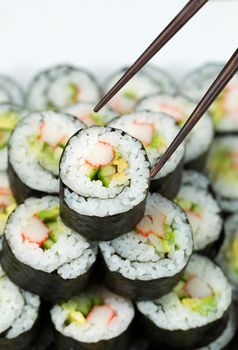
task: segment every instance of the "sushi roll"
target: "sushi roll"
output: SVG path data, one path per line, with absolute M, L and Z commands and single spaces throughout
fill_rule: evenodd
M 222 246 L 217 259 L 218 264 L 220 265 L 228 278 L 233 287 L 234 297 L 237 302 L 238 300 L 238 214 L 234 214 L 226 219 L 225 224 L 225 238 L 223 246 Z
M 113 118 L 117 117 L 117 116 L 110 108 L 106 107 L 106 106 L 101 109 L 99 113 L 92 112 L 95 106 L 95 103 L 85 102 L 79 102 L 79 103 L 69 106 L 62 110 L 63 112 L 68 113 L 75 116 L 76 117 L 81 121 L 88 127 L 95 126 L 93 125 L 103 126 L 109 123 Z
M 199 170 L 203 169 L 208 151 L 212 143 L 214 135 L 214 130 L 211 118 L 210 118 L 209 114 L 204 114 L 202 118 L 192 130 L 186 140 L 185 157 L 185 167 Z M 178 95 L 174 96 L 164 95 L 151 95 L 139 101 L 136 110 L 148 110 L 152 112 L 163 112 L 173 117 L 179 126 L 183 126 L 186 121 L 196 107 L 197 104 L 188 99 Z
M 59 66 L 52 67 L 47 70 L 43 71 L 36 75 L 29 87 L 27 94 L 26 101 L 27 108 L 33 111 L 37 111 L 49 109 L 61 109 L 80 101 L 93 102 L 99 100 L 101 95 L 101 91 L 94 77 L 87 71 L 83 69 L 68 65 L 57 65 Z
M 36 112 L 30 114 L 19 123 L 13 132 L 9 141 L 9 158 L 8 171 L 11 187 L 14 195 L 18 203 L 22 203 L 27 198 L 32 196 L 37 197 L 41 197 L 47 194 L 57 194 L 59 191 L 59 161 L 64 148 L 69 138 L 79 129 L 85 127 L 78 119 L 67 114 L 50 111 L 44 112 Z
M 25 116 L 25 112 L 22 112 L 22 108 L 18 106 L 13 105 L 6 103 L 2 104 L 0 104 L 0 171 L 5 171 L 7 168 L 8 151 L 7 150 L 8 142 L 11 134 L 13 130 L 19 121 Z
M 104 281 L 107 287 L 117 294 L 133 299 L 142 300 L 155 299 L 171 291 L 177 284 L 182 277 L 185 268 L 189 260 L 193 250 L 193 242 L 191 228 L 187 221 L 186 216 L 178 206 L 158 194 L 148 195 L 146 206 L 145 214 L 143 218 L 132 231 L 110 242 L 102 242 L 99 244 L 102 255 L 104 272 Z
M 151 77 L 152 80 L 156 82 L 163 94 L 175 95 L 178 91 L 178 87 L 176 81 L 172 78 L 168 72 L 162 69 L 155 65 L 147 64 L 142 69 L 145 73 L 146 74 Z
M 7 103 L 19 105 L 23 105 L 24 96 L 23 95 L 23 91 L 16 81 L 9 77 L 4 75 L 0 75 L 0 104 L 5 103 Z
M 5 274 L 1 266 L 0 267 L 0 293 L 1 297 L 0 310 L 0 349 L 5 350 L 31 350 L 33 345 L 37 338 L 40 326 L 40 299 L 39 297 L 19 288 L 11 282 Z
M 130 339 L 129 341 L 130 326 L 134 317 L 134 310 L 132 302 L 108 291 L 102 287 L 94 286 L 76 297 L 60 304 L 55 305 L 51 311 L 51 317 L 56 331 L 55 336 L 56 342 L 56 346 L 58 350 L 108 350 L 128 350 Z
M 10 215 L 5 231 L 5 235 L 3 240 L 2 267 L 12 281 L 20 287 L 31 292 L 39 295 L 46 300 L 54 302 L 72 297 L 84 289 L 89 277 L 94 263 L 96 259 L 97 247 L 95 243 L 91 244 L 78 234 L 64 225 L 59 215 L 59 201 L 57 197 L 52 197 L 48 196 L 40 199 L 34 198 L 29 198 L 22 204 Z
M 61 215 L 64 222 L 86 238 L 92 240 L 111 240 L 133 229 L 142 218 L 144 214 L 146 198 L 149 187 L 150 177 L 150 164 L 148 160 L 142 144 L 137 140 L 120 130 L 113 129 L 108 127 L 101 127 L 95 126 L 90 128 L 79 131 L 70 139 L 63 153 L 60 164 L 60 177 L 61 181 L 60 185 Z
M 6 173 L 4 172 L 0 172 L 0 252 L 2 248 L 2 237 L 4 232 L 5 226 L 9 216 L 16 207 L 16 202 L 11 191 L 9 181 Z
M 182 180 L 182 185 L 175 201 L 186 213 L 192 228 L 194 243 L 194 250 L 213 259 L 217 254 L 223 240 L 223 236 L 222 232 L 223 222 L 221 215 L 221 210 L 217 202 L 211 193 L 209 192 L 208 188 L 201 188 L 201 184 L 205 184 L 207 180 L 203 175 L 196 172 L 195 176 L 193 171 L 185 171 Z M 191 180 L 188 178 L 192 172 Z M 193 181 L 196 176 L 197 181 Z
M 194 254 L 187 267 L 183 277 L 177 285 L 171 292 L 160 298 L 153 301 L 141 301 L 137 303 L 137 307 L 141 315 L 141 323 L 152 342 L 164 348 L 168 347 L 178 349 L 192 349 L 206 346 L 218 338 L 225 329 L 229 318 L 229 311 L 231 303 L 231 288 L 226 278 L 219 267 L 214 264 L 207 258 Z
M 128 133 L 142 142 L 145 148 L 152 167 L 155 165 L 164 153 L 179 131 L 179 127 L 176 125 L 174 120 L 168 116 L 162 113 L 155 113 L 144 111 L 139 111 L 116 119 L 109 123 L 109 126 L 120 129 Z M 150 188 L 152 192 L 157 192 L 172 200 L 178 193 L 180 187 L 183 167 L 183 163 L 185 148 L 183 143 L 175 152 L 165 165 L 151 182 L 151 186 Z
M 146 72 L 142 70 L 137 73 L 116 95 L 116 96 L 111 99 L 108 105 L 119 115 L 131 113 L 135 107 L 135 106 L 139 99 L 150 94 L 158 93 L 162 93 L 162 88 L 158 83 L 158 81 L 153 79 L 153 75 Z M 104 88 L 105 92 L 109 90 L 122 76 L 128 68 L 127 67 L 120 70 L 109 77 L 106 83 Z
M 238 74 L 236 74 L 217 98 L 209 110 L 214 124 L 215 129 L 217 133 L 238 133 Z M 183 80 L 181 87 L 182 94 L 192 99 L 196 102 L 199 102 L 206 92 L 209 87 L 221 71 L 225 64 L 215 63 L 210 63 L 200 67 L 191 73 L 186 77 Z
M 228 212 L 238 212 L 238 137 L 233 135 L 234 136 L 220 136 L 216 138 L 212 146 L 208 156 L 206 164 L 205 171 L 208 177 L 211 182 L 212 188 L 223 211 Z

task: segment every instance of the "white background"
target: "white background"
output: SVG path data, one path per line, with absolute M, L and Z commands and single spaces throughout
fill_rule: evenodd
M 33 74 L 38 70 L 57 63 L 68 62 L 89 68 L 101 79 L 118 67 L 132 62 L 150 43 L 168 23 L 187 1 L 183 0 L 0 0 L 0 72 L 14 76 L 24 85 L 28 83 Z M 198 64 L 208 60 L 226 60 L 236 48 L 238 43 L 238 0 L 225 0 L 211 1 L 186 25 L 156 57 L 153 61 L 157 64 L 167 69 L 180 78 L 185 71 Z

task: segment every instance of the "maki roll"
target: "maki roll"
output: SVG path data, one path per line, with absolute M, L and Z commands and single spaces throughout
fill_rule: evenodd
M 98 100 L 100 98 L 101 92 L 95 79 L 89 72 L 83 69 L 68 65 L 58 65 L 41 72 L 34 78 L 28 90 L 27 95 L 26 102 L 28 110 L 36 111 L 50 109 L 61 109 L 81 101 L 93 102 Z
M 238 209 L 238 136 L 221 136 L 216 138 L 212 146 L 207 159 L 205 171 L 207 175 L 211 182 L 212 188 L 222 209 L 226 212 L 236 212 Z
M 23 290 L 19 288 L 10 281 L 0 266 L 0 293 L 1 297 L 0 310 L 0 349 L 5 350 L 31 350 L 33 344 L 37 338 L 40 324 L 39 323 L 39 318 L 40 298 L 37 296 Z
M 164 94 L 175 95 L 177 92 L 178 88 L 177 84 L 167 71 L 164 70 L 155 65 L 148 64 L 142 68 L 142 72 L 143 71 L 149 76 L 150 76 L 153 81 L 159 86 L 159 91 L 160 89 L 163 93 Z
M 16 208 L 16 203 L 11 191 L 9 181 L 6 173 L 4 172 L 0 172 L 0 251 L 2 247 L 2 238 L 7 220 L 12 211 Z
M 5 104 L 0 104 L 0 171 L 5 171 L 7 168 L 8 151 L 7 150 L 8 142 L 11 134 L 13 130 L 17 124 L 25 115 L 26 114 L 22 111 L 21 107 L 12 105 L 7 103 L 3 103 Z
M 144 214 L 146 198 L 149 186 L 150 178 L 150 165 L 143 147 L 140 142 L 122 131 L 106 127 L 101 127 L 95 126 L 90 128 L 77 132 L 69 141 L 64 151 L 60 164 L 60 182 L 61 215 L 64 222 L 85 237 L 91 240 L 111 240 L 133 229 L 142 218 Z
M 20 105 L 23 105 L 24 96 L 23 95 L 23 91 L 16 81 L 9 77 L 4 75 L 0 75 L 0 104 L 4 103 L 8 103 Z
M 46 194 L 57 194 L 59 191 L 59 161 L 64 148 L 69 138 L 79 129 L 85 126 L 76 118 L 67 114 L 50 111 L 38 112 L 30 114 L 19 123 L 13 132 L 9 142 L 9 160 L 8 171 L 11 187 L 14 195 L 18 203 L 22 203 L 27 198 L 31 196 L 37 197 L 41 197 Z
M 217 98 L 209 110 L 213 121 L 216 132 L 221 133 L 238 133 L 238 74 L 236 74 Z M 184 78 L 181 88 L 183 94 L 194 100 L 195 102 L 199 102 L 209 87 L 221 71 L 225 64 L 214 63 L 210 63 L 200 67 L 194 71 Z
M 193 247 L 193 242 L 191 228 L 185 215 L 179 207 L 173 203 L 157 194 L 148 195 L 146 206 L 145 214 L 143 218 L 132 231 L 110 242 L 101 242 L 100 247 L 102 255 L 104 272 L 104 281 L 108 288 L 114 292 L 132 299 L 142 300 L 155 299 L 171 291 L 177 284 L 182 277 L 183 273 L 192 253 Z
M 235 299 L 238 300 L 238 214 L 235 214 L 226 219 L 225 224 L 225 238 L 224 243 L 221 249 L 217 258 L 218 263 L 222 268 L 229 280 L 232 285 Z
M 193 168 L 197 170 L 201 170 L 204 167 L 207 154 L 213 140 L 214 132 L 212 121 L 209 114 L 205 114 L 188 136 L 186 140 L 185 157 L 185 164 L 187 168 Z M 196 107 L 197 104 L 188 99 L 178 95 L 174 96 L 162 95 L 151 95 L 139 101 L 136 110 L 148 110 L 152 112 L 163 112 L 173 117 L 179 126 L 183 126 L 193 111 Z
M 186 213 L 192 228 L 194 243 L 194 250 L 211 258 L 215 258 L 223 240 L 222 230 L 223 222 L 221 215 L 221 211 L 215 199 L 209 191 L 208 188 L 201 188 L 200 183 L 206 183 L 206 178 L 201 174 L 197 173 L 194 175 L 192 171 L 185 172 L 182 181 L 182 185 L 175 201 Z M 191 180 L 188 178 L 192 172 Z M 193 181 L 196 175 L 197 181 Z
M 179 127 L 176 125 L 174 120 L 168 116 L 162 113 L 155 113 L 144 111 L 139 111 L 129 115 L 125 115 L 112 121 L 109 126 L 121 129 L 141 141 L 145 148 L 152 167 L 156 164 L 175 137 L 179 131 Z M 177 194 L 180 188 L 183 166 L 183 161 L 185 149 L 183 143 L 175 152 L 156 176 L 152 179 L 150 188 L 152 192 L 158 192 L 170 199 L 173 199 Z
M 2 267 L 12 281 L 20 287 L 31 292 L 39 295 L 44 299 L 55 302 L 72 297 L 84 289 L 90 275 L 91 270 L 96 258 L 97 250 L 97 246 L 88 242 L 77 233 L 64 225 L 59 215 L 59 200 L 55 197 L 44 197 L 40 199 L 34 198 L 28 199 L 13 212 L 9 218 L 5 231 L 5 236 L 3 240 Z
M 194 254 L 187 267 L 183 277 L 177 285 L 171 292 L 160 298 L 153 301 L 142 301 L 137 303 L 138 310 L 141 314 L 141 322 L 152 342 L 162 346 L 179 349 L 192 349 L 206 346 L 219 337 L 226 328 L 229 316 L 229 310 L 231 303 L 231 288 L 220 268 L 213 263 L 207 258 Z
M 101 287 L 92 287 L 92 288 L 80 294 L 80 295 L 65 302 L 54 306 L 51 311 L 51 316 L 56 332 L 55 336 L 57 349 L 60 350 L 111 350 L 127 350 L 130 342 L 129 338 L 130 326 L 134 316 L 134 309 L 132 303 L 128 300 L 114 294 Z
M 86 102 L 79 102 L 79 103 L 66 107 L 63 111 L 72 115 L 73 115 L 79 119 L 88 127 L 94 126 L 95 125 L 102 126 L 106 125 L 110 121 L 117 116 L 111 109 L 105 106 L 105 107 L 101 109 L 99 113 L 92 112 L 95 106 L 95 104 L 94 103 Z

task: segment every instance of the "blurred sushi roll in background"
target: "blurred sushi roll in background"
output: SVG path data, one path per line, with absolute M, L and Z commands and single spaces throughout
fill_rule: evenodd
M 140 142 L 128 134 L 120 130 L 107 127 L 101 127 L 95 126 L 88 129 L 81 130 L 74 135 L 69 141 L 64 151 L 60 164 L 60 182 L 61 215 L 64 222 L 85 237 L 91 240 L 111 240 L 133 229 L 142 218 L 144 214 L 146 198 L 149 187 L 150 179 L 150 165 L 145 150 Z
M 93 112 L 94 106 L 95 108 L 95 103 L 85 102 L 79 102 L 79 103 L 69 106 L 62 110 L 63 112 L 68 113 L 75 116 L 76 117 L 81 121 L 88 127 L 95 126 L 93 125 L 103 126 L 109 123 L 110 121 L 118 116 L 115 112 L 108 107 L 106 106 L 101 109 L 98 113 Z
M 206 113 L 194 128 L 186 139 L 185 158 L 184 162 L 186 167 L 198 170 L 202 170 L 205 164 L 208 151 L 212 143 L 214 135 L 214 128 L 210 116 Z M 177 124 L 181 127 L 183 126 L 197 105 L 192 101 L 179 95 L 174 96 L 164 95 L 152 95 L 144 98 L 139 101 L 136 107 L 136 110 L 147 110 L 153 112 L 162 112 L 167 114 L 174 118 Z
M 130 343 L 130 326 L 134 317 L 134 310 L 132 302 L 108 291 L 105 288 L 97 286 L 87 290 L 76 297 L 60 304 L 55 305 L 51 310 L 51 316 L 56 332 L 56 345 L 58 350 L 67 350 L 71 349 L 75 350 L 79 349 L 88 350 L 128 350 Z
M 143 218 L 137 225 L 134 230 L 112 241 L 99 243 L 103 261 L 104 277 L 104 282 L 108 288 L 116 293 L 133 299 L 142 300 L 155 299 L 171 291 L 177 284 L 182 276 L 193 251 L 193 242 L 191 228 L 187 221 L 187 217 L 181 209 L 172 202 L 162 197 L 158 194 L 148 195 L 146 206 L 145 214 Z
M 39 295 L 43 298 L 47 300 L 56 302 L 62 299 L 69 298 L 77 294 L 85 287 L 90 275 L 97 253 L 97 243 L 90 243 L 80 235 L 64 225 L 59 215 L 59 201 L 57 197 L 44 197 L 40 199 L 34 198 L 27 199 L 24 204 L 20 205 L 11 215 L 6 226 L 4 240 L 3 239 L 2 265 L 4 270 L 12 281 L 22 288 Z
M 184 171 L 182 179 L 182 185 L 175 201 L 186 213 L 192 228 L 194 243 L 194 251 L 212 258 L 216 256 L 223 241 L 223 235 L 222 230 L 223 226 L 223 222 L 221 210 L 217 202 L 209 190 L 208 186 L 209 182 L 205 176 L 197 172 L 191 171 Z
M 68 114 L 49 111 L 45 112 L 36 112 L 30 114 L 19 123 L 13 132 L 9 141 L 9 158 L 8 171 L 11 187 L 15 197 L 18 203 L 22 203 L 27 198 L 32 196 L 41 197 L 47 194 L 58 194 L 59 190 L 59 162 L 64 148 L 68 140 L 77 130 L 86 126 L 76 118 Z
M 31 83 L 27 92 L 26 101 L 26 105 L 29 110 L 34 111 L 53 109 L 59 110 L 80 101 L 93 102 L 99 100 L 101 95 L 101 91 L 93 75 L 86 70 L 69 65 L 57 65 L 37 74 Z
M 0 311 L 0 348 L 5 350 L 30 350 L 37 339 L 40 327 L 40 299 L 39 297 L 19 288 L 11 282 L 5 274 L 1 266 L 0 267 L 0 292 L 1 296 Z
M 227 85 L 223 91 L 215 101 L 212 105 L 209 111 L 211 115 L 214 125 L 215 129 L 217 133 L 238 133 L 238 73 L 233 78 Z M 202 98 L 209 87 L 221 71 L 224 65 L 219 63 L 210 63 L 205 65 L 201 66 L 192 72 L 187 75 L 183 80 L 181 86 L 181 91 L 183 95 L 188 97 L 197 102 Z
M 7 103 L 3 103 L 1 104 L 0 105 L 0 171 L 6 170 L 7 168 L 8 156 L 7 146 L 8 148 L 8 142 L 11 134 L 17 124 L 21 119 L 25 117 L 26 113 L 27 112 L 23 111 L 21 106 L 14 105 Z
M 23 105 L 24 103 L 24 94 L 22 89 L 18 83 L 14 80 L 11 77 L 0 74 L 0 104 L 5 103 L 7 103 L 19 105 Z
M 163 71 L 152 66 L 148 66 L 137 73 L 111 100 L 108 104 L 116 113 L 120 115 L 125 114 L 132 112 L 135 107 L 138 100 L 145 96 L 152 94 L 159 93 L 174 93 L 176 89 L 173 80 Z M 111 75 L 107 80 L 105 84 L 104 90 L 107 91 L 118 81 L 128 68 L 126 67 Z
M 141 301 L 137 303 L 137 307 L 140 313 L 142 329 L 146 330 L 148 335 L 152 342 L 163 349 L 171 348 L 178 349 L 196 349 L 206 346 L 219 338 L 226 328 L 229 320 L 229 312 L 231 304 L 231 288 L 226 278 L 219 267 L 214 264 L 207 258 L 194 254 L 187 267 L 183 277 L 177 285 L 171 292 L 160 298 L 153 301 Z
M 220 205 L 224 212 L 238 212 L 238 137 L 233 135 L 227 136 L 220 136 L 215 139 L 213 143 L 206 162 L 205 172 L 210 180 L 214 192 Z
M 145 148 L 152 167 L 156 164 L 179 131 L 179 128 L 173 119 L 167 115 L 162 113 L 155 113 L 144 111 L 138 111 L 115 119 L 108 125 L 110 126 L 124 131 L 141 141 Z M 183 163 L 185 151 L 185 147 L 183 143 L 168 161 L 165 165 L 151 182 L 150 190 L 153 192 L 158 192 L 169 199 L 173 199 L 177 194 L 180 187 L 183 168 Z

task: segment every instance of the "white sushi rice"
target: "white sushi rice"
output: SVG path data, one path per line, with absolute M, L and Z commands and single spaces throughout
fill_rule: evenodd
M 223 315 L 229 308 L 231 304 L 231 288 L 226 278 L 220 268 L 213 263 L 207 258 L 195 254 L 192 257 L 185 271 L 190 275 L 196 275 L 209 285 L 216 294 L 217 308 L 206 316 L 203 315 L 198 312 L 193 312 L 192 310 L 181 303 L 179 298 L 175 292 L 171 292 L 160 298 L 154 301 L 146 301 L 138 302 L 137 306 L 140 312 L 153 322 L 157 327 L 168 330 L 187 330 L 198 327 L 204 326 L 221 318 Z
M 153 112 L 163 112 L 168 114 L 174 118 L 178 115 L 178 109 L 179 111 L 180 120 L 185 120 L 189 117 L 196 107 L 196 103 L 181 96 L 156 95 L 152 95 L 145 98 L 140 101 L 137 106 L 136 110 L 147 110 Z M 206 152 L 210 146 L 212 142 L 214 135 L 213 125 L 210 116 L 206 113 L 193 129 L 189 135 L 186 140 L 185 157 L 185 162 L 191 161 L 197 158 Z M 167 111 L 167 107 L 163 106 L 170 106 L 170 110 Z
M 66 326 L 65 325 L 65 321 L 67 320 L 67 316 L 68 312 L 59 305 L 54 306 L 51 311 L 51 315 L 53 323 L 57 331 L 63 335 L 74 339 L 80 342 L 89 343 L 94 343 L 98 342 L 102 340 L 108 340 L 114 338 L 118 336 L 127 330 L 134 316 L 134 310 L 132 302 L 129 300 L 121 297 L 103 288 L 95 288 L 89 293 L 83 293 L 79 296 L 99 295 L 103 298 L 104 303 L 110 306 L 116 311 L 116 315 L 109 324 L 105 325 L 106 324 L 98 323 L 94 324 L 87 322 L 78 326 L 76 323 L 72 323 Z
M 236 200 L 231 200 L 227 199 L 227 200 L 221 197 L 217 196 L 217 200 L 222 210 L 226 212 L 232 213 L 236 213 L 238 210 L 238 199 Z
M 192 227 L 194 243 L 194 250 L 196 251 L 201 250 L 211 243 L 216 241 L 219 237 L 222 229 L 222 224 L 221 211 L 216 201 L 210 193 L 206 190 L 197 187 L 196 183 L 193 185 L 183 184 L 180 189 L 177 198 L 190 202 L 199 206 L 201 210 L 201 218 L 193 218 L 193 215 L 188 215 L 188 219 Z
M 67 137 L 69 138 L 79 129 L 85 126 L 78 120 L 67 114 L 50 111 L 45 112 L 41 112 L 31 113 L 20 122 L 15 129 L 10 139 L 9 156 L 9 161 L 14 170 L 22 182 L 33 189 L 50 193 L 55 193 L 59 191 L 59 179 L 52 173 L 44 169 L 39 163 L 37 152 L 32 151 L 29 145 L 28 138 L 29 137 L 38 135 L 41 123 L 43 122 L 51 126 L 53 130 L 63 137 Z
M 11 282 L 6 276 L 0 265 L 0 297 L 1 301 L 0 306 L 0 312 L 1 316 L 0 321 L 0 333 L 7 331 L 5 337 L 8 339 L 12 339 L 32 328 L 38 316 L 38 312 L 40 304 L 40 299 L 39 297 L 28 292 L 23 291 Z
M 193 244 L 191 228 L 184 213 L 180 208 L 170 201 L 157 194 L 148 194 L 145 215 L 149 215 L 151 211 L 157 211 L 166 215 L 166 224 L 173 224 L 173 229 L 175 233 L 175 241 L 178 248 L 175 252 L 168 253 L 168 257 L 161 258 L 157 253 L 153 246 L 148 245 L 147 238 L 134 231 L 132 231 L 112 241 L 99 243 L 104 259 L 110 271 L 118 272 L 126 278 L 133 280 L 137 279 L 146 281 L 148 280 L 173 276 L 182 270 L 187 263 L 192 253 Z
M 168 147 L 180 130 L 173 119 L 166 115 L 162 113 L 155 113 L 144 111 L 138 111 L 140 112 L 135 112 L 116 119 L 109 123 L 109 126 L 120 129 L 133 135 L 132 129 L 135 122 L 146 123 L 153 124 L 157 134 L 158 135 L 163 137 L 167 146 Z M 156 176 L 155 179 L 158 179 L 167 175 L 174 171 L 183 158 L 185 150 L 184 144 L 179 146 L 179 147 L 170 158 Z M 148 157 L 152 166 L 156 164 L 164 152 L 153 148 L 148 148 L 147 153 Z
M 96 260 L 97 248 L 95 244 L 91 244 L 76 232 L 67 227 L 62 222 L 62 231 L 59 236 L 57 241 L 50 249 L 44 250 L 40 248 L 37 244 L 22 240 L 22 230 L 33 215 L 42 210 L 53 208 L 59 205 L 59 200 L 55 197 L 43 197 L 42 199 L 30 198 L 25 201 L 22 205 L 18 206 L 14 213 L 10 217 L 6 226 L 5 235 L 10 248 L 17 259 L 21 262 L 37 270 L 41 270 L 49 273 L 56 271 L 64 279 L 73 279 L 87 272 L 88 270 Z
M 92 127 L 88 129 L 82 130 L 76 136 L 72 137 L 63 154 L 60 166 L 60 176 L 62 181 L 72 192 L 66 188 L 64 191 L 64 199 L 70 208 L 84 215 L 96 215 L 100 217 L 126 212 L 144 200 L 146 196 L 149 184 L 148 181 L 150 174 L 150 165 L 145 157 L 145 153 L 140 142 L 119 130 L 114 131 L 110 128 L 102 127 Z M 107 188 L 103 186 L 102 181 L 91 181 L 88 176 L 80 172 L 80 168 L 84 163 L 85 158 L 95 146 L 99 140 L 103 140 L 109 143 L 118 150 L 129 164 L 126 183 L 122 186 L 112 185 Z
M 16 81 L 9 77 L 8 76 L 0 75 L 0 103 L 10 103 L 20 105 L 22 105 L 24 99 L 23 92 L 21 88 Z

